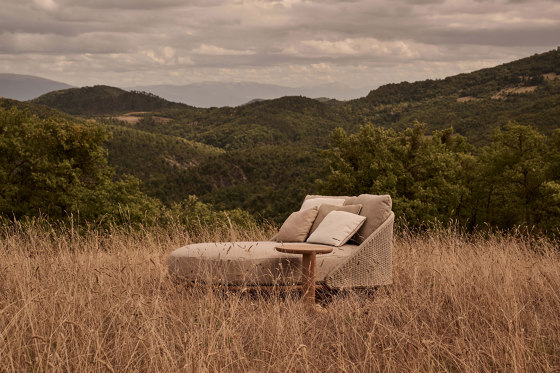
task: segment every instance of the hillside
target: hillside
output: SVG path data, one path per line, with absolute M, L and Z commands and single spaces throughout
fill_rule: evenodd
M 186 111 L 175 116 L 173 121 L 157 124 L 142 122 L 136 126 L 148 131 L 178 136 L 226 149 L 245 149 L 259 145 L 276 145 L 297 144 L 301 146 L 316 147 L 323 147 L 327 145 L 329 133 L 335 128 L 341 126 L 350 130 L 353 120 L 335 106 L 322 103 L 318 101 L 299 96 L 290 96 L 273 100 L 261 101 L 239 107 L 232 108 L 226 107 L 222 108 L 202 109 Z
M 386 127 L 403 128 L 410 125 L 416 119 L 427 124 L 430 130 L 442 129 L 450 126 L 476 144 L 486 144 L 495 128 L 512 120 L 535 126 L 546 133 L 560 126 L 560 47 L 558 49 L 501 65 L 465 74 L 461 74 L 440 80 L 428 80 L 411 83 L 388 84 L 371 91 L 366 97 L 349 102 L 345 107 L 354 117 L 360 117 L 363 124 L 369 122 Z
M 298 205 L 301 199 L 314 185 L 314 180 L 322 175 L 322 162 L 317 149 L 326 147 L 329 133 L 341 123 L 348 122 L 335 107 L 302 97 L 285 97 L 280 99 L 260 102 L 236 108 L 193 109 L 182 111 L 167 110 L 133 115 L 140 120 L 117 121 L 113 115 L 98 122 L 109 126 L 114 138 L 108 143 L 110 164 L 120 173 L 129 173 L 141 179 L 144 184 L 144 191 L 168 203 L 180 201 L 190 194 L 195 194 L 205 202 L 214 204 L 220 208 L 242 208 L 265 218 L 279 221 L 285 218 L 287 213 Z M 190 152 L 181 141 L 188 143 L 205 143 L 214 152 L 207 152 L 192 161 L 184 155 Z M 123 120 L 133 116 L 121 116 Z
M 332 130 L 340 126 L 349 133 L 356 133 L 360 127 L 368 123 L 398 130 L 409 127 L 417 120 L 425 123 L 427 134 L 452 126 L 456 133 L 466 136 L 469 142 L 477 146 L 488 145 L 495 130 L 510 121 L 533 126 L 546 135 L 560 125 L 560 48 L 495 67 L 441 79 L 409 83 L 388 84 L 371 91 L 366 97 L 346 102 L 329 101 L 323 102 L 299 96 L 291 96 L 239 106 L 206 109 L 171 103 L 158 97 L 102 86 L 55 92 L 33 101 L 74 113 L 112 118 L 120 114 L 136 112 L 134 121 L 110 121 L 118 146 L 109 149 L 110 164 L 120 172 L 136 174 L 144 183 L 146 191 L 167 201 L 176 201 L 189 194 L 197 194 L 203 201 L 214 203 L 224 208 L 242 207 L 254 213 L 279 221 L 295 208 L 306 193 L 313 192 L 315 179 L 323 178 L 328 170 L 322 168 L 321 150 L 328 148 Z M 189 154 L 190 150 L 163 144 L 183 140 L 210 145 L 214 151 L 191 162 L 178 155 L 157 156 L 165 147 Z M 173 168 L 169 159 L 178 159 L 183 171 Z M 135 136 L 118 132 L 118 128 L 139 131 Z M 161 145 L 154 147 L 148 144 L 161 140 Z
M 533 125 L 546 134 L 560 126 L 560 52 L 558 49 L 495 67 L 458 75 L 440 80 L 429 80 L 411 83 L 406 82 L 385 85 L 371 91 L 366 97 L 346 102 L 327 101 L 323 102 L 295 96 L 256 102 L 236 108 L 220 108 L 192 110 L 174 115 L 175 120 L 146 130 L 179 136 L 224 148 L 241 148 L 258 144 L 296 144 L 324 147 L 328 141 L 328 134 L 332 128 L 341 127 L 351 132 L 356 131 L 359 126 L 369 123 L 388 128 L 401 129 L 411 125 L 416 120 L 426 123 L 429 132 L 453 126 L 456 132 L 465 136 L 476 145 L 487 144 L 495 128 L 513 120 L 523 124 Z
M 119 114 L 136 111 L 150 111 L 167 109 L 182 110 L 188 109 L 189 106 L 182 104 L 170 102 L 152 94 L 141 92 L 131 92 L 113 87 L 99 85 L 94 87 L 73 88 L 56 91 L 45 94 L 33 100 L 33 103 L 46 105 L 67 113 L 75 115 L 91 116 L 115 114 Z
M 305 194 L 314 188 L 314 180 L 323 176 L 322 161 L 318 150 L 327 147 L 330 132 L 343 124 L 346 129 L 353 130 L 350 120 L 335 106 L 302 97 L 284 97 L 279 99 L 259 102 L 235 108 L 194 109 L 181 112 L 163 111 L 145 114 L 143 118 L 135 123 L 120 122 L 120 127 L 171 138 L 181 138 L 222 149 L 222 153 L 210 157 L 183 170 L 171 170 L 165 182 L 160 182 L 148 174 L 132 173 L 146 183 L 146 193 L 161 197 L 168 202 L 180 200 L 180 193 L 197 195 L 205 202 L 214 204 L 220 208 L 242 208 L 254 214 L 277 221 L 285 219 L 286 215 L 298 205 Z M 125 170 L 129 166 L 123 166 L 126 156 L 119 147 L 120 158 L 113 157 L 109 147 L 109 161 L 115 168 Z M 143 163 L 131 152 L 128 157 L 145 169 L 154 162 Z M 152 167 L 152 173 L 159 176 L 164 169 Z M 161 116 L 172 119 L 161 122 L 154 119 Z M 130 136 L 123 136 L 123 141 L 131 143 Z M 149 146 L 144 145 L 141 152 L 146 152 Z
M 223 154 L 224 150 L 207 145 L 172 136 L 157 134 L 123 126 L 121 122 L 115 119 L 105 119 L 101 118 L 94 122 L 70 115 L 49 107 L 32 103 L 0 98 L 0 109 L 15 110 L 57 123 L 72 123 L 78 126 L 94 123 L 104 128 L 109 137 L 103 144 L 107 150 L 108 163 L 116 172 L 117 180 L 126 175 L 133 175 L 142 181 L 140 187 L 149 197 L 154 197 L 167 204 L 181 201 L 198 191 L 193 185 L 195 184 L 191 170 L 196 169 L 198 165 L 202 164 Z
M 322 168 L 322 161 L 314 148 L 308 149 L 292 146 L 280 146 L 258 146 L 254 148 L 228 151 L 216 157 L 210 158 L 191 171 L 192 183 L 185 186 L 189 193 L 198 195 L 205 202 L 210 203 L 221 209 L 241 208 L 259 217 L 278 222 L 282 221 L 301 204 L 301 199 L 314 188 L 314 181 L 323 175 Z
M 365 98 L 358 100 L 367 102 L 373 105 L 386 104 L 395 104 L 401 102 L 421 101 L 438 97 L 446 96 L 450 97 L 491 98 L 505 88 L 537 86 L 548 80 L 554 79 L 556 75 L 560 75 L 560 48 L 554 50 L 490 68 L 483 69 L 470 73 L 465 73 L 439 80 L 428 80 L 411 83 L 405 82 L 394 84 L 388 84 L 371 91 Z
M 30 102 L 24 102 L 12 99 L 2 98 L 0 96 L 0 108 L 8 109 L 14 107 L 23 110 L 27 111 L 43 119 L 55 116 L 67 118 L 73 118 L 73 116 L 44 105 L 34 104 Z
M 174 120 L 158 126 L 144 127 L 147 131 L 179 136 L 224 148 L 241 148 L 258 144 L 277 144 L 294 143 L 323 146 L 328 142 L 327 135 L 332 128 L 339 126 L 354 132 L 359 126 L 370 122 L 378 126 L 400 128 L 408 127 L 416 119 L 426 123 L 429 131 L 453 126 L 455 130 L 476 144 L 486 144 L 494 128 L 512 120 L 535 126 L 546 133 L 559 126 L 560 80 L 560 48 L 495 67 L 437 80 L 388 84 L 371 91 L 366 97 L 345 102 L 306 99 L 300 96 L 284 97 L 272 100 L 254 102 L 238 107 L 199 109 L 166 101 L 156 96 L 104 86 L 89 87 L 53 92 L 33 101 L 76 115 L 113 115 L 136 111 L 162 113 Z
M 29 100 L 37 97 L 41 95 L 52 91 L 71 88 L 71 86 L 64 83 L 29 75 L 0 73 L 0 97 L 8 98 L 18 100 Z
M 192 187 L 193 181 L 192 173 L 199 165 L 224 153 L 222 149 L 172 136 L 151 133 L 136 129 L 112 124 L 111 121 L 101 122 L 112 135 L 107 143 L 109 164 L 114 167 L 118 175 L 132 175 L 143 181 L 142 189 L 149 195 L 157 198 L 166 203 L 179 202 L 184 199 L 190 194 L 195 194 L 196 190 Z

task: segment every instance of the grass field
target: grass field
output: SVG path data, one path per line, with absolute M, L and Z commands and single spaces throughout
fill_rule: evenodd
M 531 239 L 522 235 L 466 237 L 451 230 L 419 234 L 399 233 L 394 242 L 394 285 L 379 289 L 369 296 L 357 293 L 342 294 L 331 299 L 322 312 L 308 313 L 295 296 L 264 296 L 212 291 L 202 286 L 190 289 L 171 280 L 166 273 L 166 259 L 171 250 L 187 243 L 210 240 L 263 239 L 271 235 L 265 230 L 246 231 L 227 229 L 191 235 L 180 226 L 168 228 L 116 229 L 103 235 L 92 229 L 79 234 L 70 228 L 60 229 L 38 224 L 14 224 L 0 227 L 0 372 L 126 372 L 228 372 L 361 372 L 392 371 L 511 372 L 560 371 L 560 250 L 555 242 Z

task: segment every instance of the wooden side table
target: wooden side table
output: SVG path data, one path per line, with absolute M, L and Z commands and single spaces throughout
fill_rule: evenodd
M 302 296 L 305 302 L 312 305 L 315 304 L 316 258 L 316 254 L 324 254 L 332 252 L 333 247 L 323 245 L 307 244 L 283 244 L 274 248 L 280 252 L 292 254 L 303 254 L 302 263 L 302 273 L 301 277 L 302 287 Z

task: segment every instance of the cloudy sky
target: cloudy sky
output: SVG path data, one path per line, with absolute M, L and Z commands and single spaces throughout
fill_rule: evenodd
M 491 66 L 553 49 L 560 45 L 560 0 L 246 0 L 0 0 L 0 72 L 36 75 L 79 86 L 98 84 L 125 86 L 156 84 L 183 84 L 206 81 L 246 81 L 295 86 L 340 82 L 355 88 L 363 87 L 374 88 L 383 83 L 438 78 Z

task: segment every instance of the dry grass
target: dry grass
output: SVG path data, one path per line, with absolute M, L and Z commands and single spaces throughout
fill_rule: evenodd
M 166 258 L 172 249 L 192 241 L 266 238 L 270 232 L 222 230 L 192 237 L 179 226 L 167 229 L 114 230 L 111 234 L 99 234 L 92 230 L 82 234 L 36 226 L 3 226 L 0 232 L 0 249 L 3 255 L 0 267 L 0 372 L 45 371 L 175 372 L 270 371 L 372 372 L 379 371 L 441 371 L 496 372 L 560 371 L 560 252 L 553 242 L 499 235 L 467 239 L 452 231 L 419 235 L 403 234 L 395 240 L 394 285 L 381 289 L 369 296 L 351 293 L 334 297 L 322 313 L 307 313 L 295 297 L 249 296 L 239 293 L 216 293 L 202 287 L 191 289 L 173 282 L 166 273 Z

